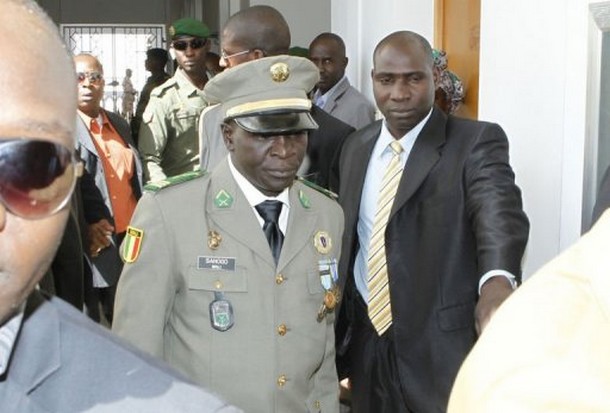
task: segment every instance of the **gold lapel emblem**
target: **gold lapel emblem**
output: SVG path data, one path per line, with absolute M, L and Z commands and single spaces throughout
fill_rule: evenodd
M 284 82 L 289 78 L 290 74 L 290 70 L 287 64 L 282 62 L 273 64 L 270 68 L 270 71 L 272 80 L 276 82 Z
M 217 232 L 213 230 L 208 232 L 208 247 L 212 250 L 216 250 L 219 246 L 222 240 L 222 239 L 221 235 Z
M 325 231 L 317 231 L 314 236 L 313 242 L 316 249 L 320 254 L 327 254 L 331 251 L 332 245 L 332 241 L 330 235 Z

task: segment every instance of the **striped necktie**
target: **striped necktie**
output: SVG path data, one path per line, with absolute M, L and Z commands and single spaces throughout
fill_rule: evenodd
M 368 316 L 380 337 L 392 324 L 392 320 L 385 247 L 385 231 L 403 169 L 400 160 L 400 155 L 403 149 L 399 142 L 393 141 L 390 145 L 393 152 L 393 156 L 387 168 L 383 177 L 378 197 L 369 249 L 368 264 L 368 274 L 367 285 L 369 293 L 368 306 Z

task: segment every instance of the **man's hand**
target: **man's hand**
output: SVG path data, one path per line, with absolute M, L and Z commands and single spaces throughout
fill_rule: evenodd
M 475 309 L 475 324 L 477 332 L 480 335 L 491 319 L 497 309 L 508 296 L 512 293 L 513 289 L 509 280 L 502 276 L 494 276 L 485 282 L 481 288 L 479 300 Z
M 101 219 L 101 220 L 95 223 L 88 226 L 88 231 L 89 253 L 92 258 L 98 256 L 101 250 L 111 245 L 111 236 L 114 231 L 114 227 L 105 219 Z

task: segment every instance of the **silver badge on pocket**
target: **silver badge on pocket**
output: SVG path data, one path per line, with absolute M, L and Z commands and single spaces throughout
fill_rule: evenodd
M 228 330 L 234 325 L 234 317 L 232 305 L 228 300 L 224 298 L 224 293 L 220 292 L 215 292 L 215 299 L 210 303 L 209 307 L 210 321 L 213 328 L 223 332 Z

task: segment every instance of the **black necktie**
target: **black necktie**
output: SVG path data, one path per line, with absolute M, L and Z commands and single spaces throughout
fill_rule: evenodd
M 263 230 L 270 246 L 276 265 L 279 259 L 284 237 L 279 227 L 278 221 L 282 206 L 282 202 L 278 201 L 273 201 L 267 200 L 255 206 L 256 210 L 264 220 Z

